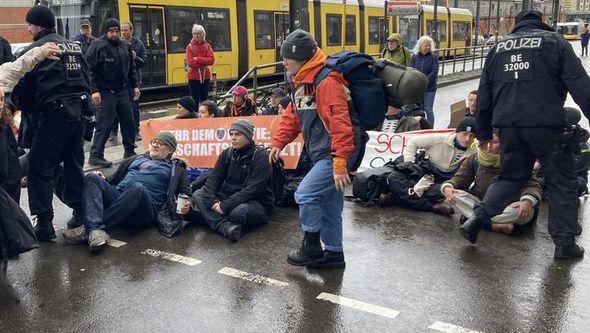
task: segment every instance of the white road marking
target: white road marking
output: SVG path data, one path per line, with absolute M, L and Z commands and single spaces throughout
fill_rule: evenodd
M 430 326 L 429 327 L 430 329 L 435 330 L 442 332 L 449 333 L 481 333 L 481 332 L 464 328 L 463 327 L 450 324 L 438 321 L 437 321 Z
M 108 246 L 118 248 L 122 246 L 127 245 L 127 243 L 122 241 L 110 238 L 107 242 L 107 244 Z
M 289 286 L 288 283 L 276 280 L 262 276 L 253 274 L 246 272 L 227 267 L 225 267 L 218 271 L 219 274 L 223 274 L 229 276 L 239 278 L 248 281 L 266 285 L 272 285 L 277 286 L 283 288 Z
M 333 303 L 363 311 L 371 313 L 393 319 L 399 314 L 399 311 L 392 309 L 359 301 L 352 299 L 327 293 L 320 293 L 315 299 L 325 300 Z
M 167 260 L 180 263 L 187 265 L 192 266 L 202 263 L 201 261 L 196 259 L 175 254 L 152 249 L 147 249 L 141 252 L 143 254 L 149 255 L 153 257 L 166 259 Z

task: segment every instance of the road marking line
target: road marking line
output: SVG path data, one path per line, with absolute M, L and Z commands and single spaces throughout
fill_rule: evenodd
M 481 333 L 481 332 L 464 328 L 463 327 L 450 324 L 438 321 L 437 321 L 430 326 L 429 327 L 430 329 L 435 330 L 442 332 L 449 333 Z
M 106 243 L 108 246 L 118 248 L 123 246 L 128 244 L 127 243 L 122 241 L 110 238 Z
M 386 317 L 393 319 L 397 316 L 400 312 L 396 310 L 368 303 L 359 301 L 352 299 L 327 293 L 320 293 L 315 299 L 325 300 L 333 303 L 363 311 Z
M 196 259 L 175 254 L 152 249 L 147 249 L 141 252 L 143 254 L 149 255 L 156 258 L 162 258 L 167 260 L 184 264 L 191 266 L 194 266 L 198 264 L 203 263 L 201 261 Z
M 257 275 L 227 267 L 221 269 L 216 273 L 222 274 L 233 277 L 239 278 L 244 280 L 261 284 L 266 285 L 272 285 L 277 286 L 283 288 L 289 286 L 288 283 L 269 278 L 259 275 Z

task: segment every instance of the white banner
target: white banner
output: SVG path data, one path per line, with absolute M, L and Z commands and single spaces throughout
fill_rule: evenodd
M 449 133 L 453 133 L 455 129 L 442 129 L 440 130 L 424 130 L 400 133 L 392 133 L 371 131 L 367 132 L 369 136 L 369 140 L 366 145 L 366 150 L 361 165 L 358 169 L 359 172 L 369 169 L 382 166 L 386 163 L 393 160 L 402 155 L 409 139 L 420 135 Z

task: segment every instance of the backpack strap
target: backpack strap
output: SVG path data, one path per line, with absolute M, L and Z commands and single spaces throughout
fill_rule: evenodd
M 407 57 L 406 59 L 406 48 L 404 46 L 400 46 L 402 47 L 404 62 L 404 66 L 408 67 L 410 65 L 406 63 L 407 59 L 406 61 Z
M 314 79 L 314 84 L 313 82 L 314 90 L 315 91 L 323 79 L 325 79 L 333 70 L 333 69 L 326 67 L 324 67 L 317 73 L 315 78 Z

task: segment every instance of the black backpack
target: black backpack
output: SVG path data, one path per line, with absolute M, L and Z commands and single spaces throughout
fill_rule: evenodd
M 394 162 L 388 162 L 383 166 L 363 171 L 356 174 L 352 185 L 353 197 L 357 199 L 357 201 L 365 206 L 370 206 L 377 203 L 381 194 L 388 192 L 387 179 L 390 173 L 394 171 Z

